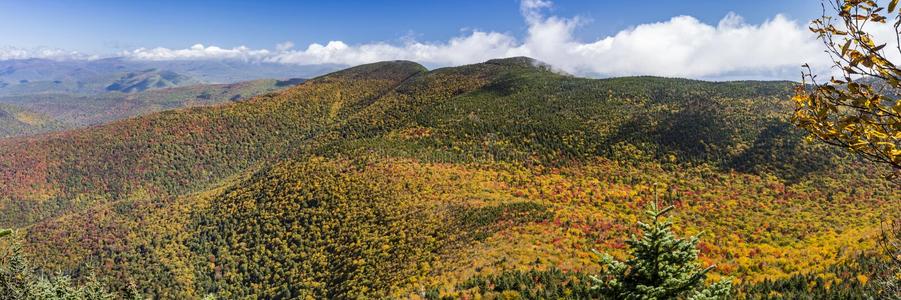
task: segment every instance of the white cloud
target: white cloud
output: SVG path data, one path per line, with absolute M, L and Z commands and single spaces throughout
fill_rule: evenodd
M 260 60 L 270 56 L 273 52 L 265 49 L 255 50 L 242 46 L 229 49 L 222 48 L 215 46 L 205 46 L 202 44 L 196 44 L 186 49 L 176 49 L 176 50 L 160 47 L 150 49 L 144 48 L 140 48 L 132 51 L 120 53 L 122 56 L 139 60 L 193 60 L 216 59 Z
M 785 73 L 785 69 L 791 69 L 790 76 L 797 77 L 802 63 L 808 62 L 820 70 L 826 62 L 822 53 L 822 47 L 804 25 L 779 15 L 758 25 L 747 24 L 740 16 L 730 13 L 716 25 L 705 24 L 690 16 L 678 16 L 663 22 L 639 25 L 592 42 L 579 42 L 572 34 L 581 22 L 575 18 L 544 17 L 539 10 L 550 4 L 533 5 L 534 1 L 523 1 L 522 9 L 529 26 L 529 35 L 519 49 L 525 55 L 537 58 L 569 72 L 579 74 L 597 74 L 607 76 L 636 75 L 650 75 L 701 78 L 740 77 L 757 77 Z
M 99 58 L 96 56 L 88 55 L 73 51 L 67 51 L 59 49 L 42 47 L 40 48 L 27 49 L 8 46 L 0 46 L 0 60 L 26 59 L 33 58 L 56 60 L 90 59 L 94 59 Z
M 579 17 L 568 18 L 545 14 L 554 4 L 548 0 L 521 0 L 520 9 L 528 28 L 526 36 L 518 38 L 510 34 L 476 29 L 444 42 L 421 42 L 409 37 L 398 43 L 381 42 L 352 45 L 336 39 L 324 44 L 315 43 L 299 49 L 291 42 L 280 43 L 272 50 L 243 47 L 223 48 L 198 44 L 186 49 L 142 48 L 122 53 L 125 57 L 140 60 L 217 59 L 235 59 L 292 64 L 334 64 L 353 65 L 388 60 L 413 60 L 431 67 L 449 66 L 480 62 L 494 58 L 514 56 L 530 56 L 573 74 L 601 76 L 649 75 L 700 78 L 735 78 L 798 79 L 801 64 L 808 63 L 820 70 L 828 69 L 829 65 L 821 45 L 807 29 L 807 24 L 778 15 L 759 24 L 748 24 L 740 16 L 730 13 L 716 24 L 706 24 L 691 16 L 678 16 L 660 22 L 638 25 L 596 40 L 582 41 L 575 37 L 575 32 L 584 22 Z M 14 57 L 28 54 L 5 54 Z M 5 56 L 0 49 L 0 60 Z
M 283 52 L 281 51 L 286 51 L 294 47 L 294 46 L 293 42 L 287 41 L 276 45 L 276 51 Z
M 533 22 L 542 19 L 541 10 L 552 7 L 552 2 L 548 0 L 522 0 L 520 6 L 521 12 L 528 22 Z
M 271 62 L 305 64 L 324 64 L 328 63 L 354 65 L 378 61 L 391 60 L 410 60 L 436 66 L 457 65 L 478 62 L 494 58 L 508 56 L 511 50 L 517 46 L 516 40 L 510 36 L 493 32 L 473 31 L 470 35 L 454 38 L 444 43 L 425 43 L 413 41 L 409 41 L 401 45 L 394 45 L 386 43 L 376 43 L 353 46 L 348 45 L 341 41 L 331 41 L 324 45 L 320 44 L 312 44 L 303 50 L 281 51 L 265 60 Z
M 614 75 L 648 74 L 665 76 L 708 77 L 738 72 L 751 73 L 767 72 L 785 68 L 793 68 L 799 71 L 801 63 L 810 62 L 817 67 L 823 63 L 822 46 L 806 28 L 780 15 L 759 25 L 750 25 L 734 14 L 729 14 L 715 26 L 706 24 L 690 16 L 677 16 L 665 22 L 640 25 L 594 42 L 585 44 L 574 42 L 570 37 L 571 30 L 557 28 L 556 33 L 565 45 L 540 54 L 549 62 L 565 69 L 578 72 L 591 72 Z M 551 18 L 532 27 L 549 30 L 558 27 Z M 534 42 L 540 45 L 547 40 L 543 39 Z

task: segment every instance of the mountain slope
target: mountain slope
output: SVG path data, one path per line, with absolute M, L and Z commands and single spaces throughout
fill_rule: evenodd
M 704 263 L 717 263 L 717 272 L 748 283 L 823 270 L 868 247 L 858 241 L 877 232 L 881 216 L 901 211 L 901 191 L 842 153 L 801 142 L 803 136 L 787 122 L 791 82 L 740 82 L 720 83 L 645 77 L 592 80 L 558 74 L 527 58 L 516 58 L 430 71 L 410 62 L 387 62 L 357 67 L 316 78 L 280 92 L 225 105 L 169 111 L 91 128 L 0 142 L 0 225 L 25 228 L 26 247 L 39 266 L 81 274 L 93 265 L 117 289 L 135 281 L 148 293 L 162 298 L 198 298 L 211 292 L 224 297 L 411 297 L 434 287 L 445 291 L 472 277 L 512 269 L 557 267 L 570 271 L 594 271 L 599 267 L 588 249 L 619 252 L 641 207 L 656 196 L 679 207 L 680 233 L 708 232 L 700 254 Z
M 56 214 L 76 205 L 90 205 L 96 199 L 119 199 L 135 193 L 148 192 L 165 194 L 178 193 L 224 178 L 255 164 L 272 158 L 318 131 L 338 116 L 340 106 L 334 105 L 333 101 L 351 104 L 371 99 L 392 88 L 399 82 L 422 70 L 420 66 L 409 64 L 382 64 L 371 66 L 372 70 L 360 68 L 323 77 L 284 92 L 219 107 L 196 108 L 141 117 L 102 126 L 40 136 L 0 140 L 0 177 L 6 178 L 5 185 L 0 186 L 0 200 L 5 210 L 15 210 L 17 213 L 4 213 L 0 221 L 5 224 L 25 224 Z M 355 89 L 347 91 L 340 90 L 352 84 Z M 379 72 L 379 76 L 363 77 L 372 72 Z M 91 199 L 87 201 L 73 201 L 73 199 Z

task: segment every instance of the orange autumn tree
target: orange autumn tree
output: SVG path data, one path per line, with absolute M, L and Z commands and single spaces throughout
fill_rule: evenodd
M 798 126 L 808 131 L 811 137 L 832 145 L 848 149 L 871 161 L 891 166 L 896 177 L 901 171 L 901 90 L 901 68 L 887 58 L 895 51 L 901 56 L 901 30 L 901 14 L 897 9 L 898 0 L 891 0 L 886 7 L 872 0 L 825 0 L 822 17 L 812 22 L 811 29 L 826 46 L 826 51 L 832 59 L 835 68 L 841 75 L 824 82 L 818 82 L 815 74 L 808 65 L 802 77 L 804 85 L 799 86 L 794 100 L 796 107 L 793 119 Z M 879 40 L 868 26 L 892 26 L 895 35 L 888 41 Z M 835 16 L 826 14 L 830 6 Z M 894 23 L 888 24 L 890 17 Z

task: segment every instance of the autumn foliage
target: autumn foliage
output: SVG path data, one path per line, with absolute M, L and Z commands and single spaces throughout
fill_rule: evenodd
M 591 248 L 622 258 L 640 212 L 659 189 L 661 202 L 677 207 L 675 232 L 681 236 L 707 232 L 698 245 L 700 265 L 718 265 L 710 279 L 734 278 L 737 291 L 791 292 L 774 282 L 807 276 L 837 286 L 843 276 L 834 270 L 875 248 L 862 237 L 877 235 L 882 214 L 901 211 L 901 192 L 878 174 L 883 171 L 835 149 L 803 142 L 804 134 L 790 123 L 792 82 L 711 82 L 645 77 L 593 80 L 558 74 L 523 57 L 430 71 L 411 62 L 390 62 L 361 66 L 313 79 L 284 91 L 226 105 L 169 111 L 82 130 L 0 141 L 0 225 L 21 228 L 28 255 L 42 269 L 63 271 L 77 279 L 92 270 L 115 291 L 128 290 L 132 284 L 152 297 L 190 299 L 213 294 L 223 297 L 404 298 L 505 294 L 496 282 L 536 295 L 593 295 L 577 282 L 601 268 Z M 556 289 L 518 284 L 527 280 L 549 283 L 564 280 Z

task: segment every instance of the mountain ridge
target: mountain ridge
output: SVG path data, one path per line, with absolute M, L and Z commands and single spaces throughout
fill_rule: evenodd
M 191 78 L 171 71 L 161 71 L 157 69 L 150 69 L 138 72 L 132 72 L 128 73 L 121 78 L 106 87 L 106 91 L 113 91 L 125 93 L 130 93 L 139 92 L 152 89 L 161 89 L 187 85 L 195 83 Z
M 312 79 L 278 94 L 248 99 L 246 107 L 252 107 L 257 103 L 264 103 L 268 106 L 278 106 L 296 101 L 286 96 L 296 93 L 311 95 L 306 101 L 327 101 L 316 105 L 328 106 L 317 109 L 323 122 L 331 122 L 335 115 L 350 115 L 350 110 L 361 109 L 347 120 L 339 120 L 336 129 L 322 131 L 323 135 L 315 137 L 311 140 L 325 149 L 360 132 L 366 135 L 385 131 L 409 121 L 408 116 L 393 114 L 392 111 L 416 111 L 438 101 L 480 89 L 492 80 L 510 72 L 533 70 L 553 78 L 569 78 L 529 64 L 522 64 L 522 57 L 508 60 L 494 60 L 511 64 L 479 64 L 428 71 L 422 65 L 406 61 L 383 62 L 359 66 Z M 97 132 L 109 132 L 107 139 L 115 139 L 115 128 L 143 123 L 152 126 L 165 126 L 160 121 L 177 117 L 181 113 L 192 115 L 209 113 L 223 108 L 216 107 L 183 110 L 179 112 L 164 112 L 104 126 L 54 134 L 44 137 L 0 141 L 0 156 L 9 159 L 17 154 L 8 151 L 15 148 L 24 149 L 28 146 L 10 144 L 40 143 L 58 143 L 82 134 L 93 135 Z M 613 82 L 628 86 L 624 90 L 626 97 L 637 97 L 650 96 L 651 100 L 657 97 L 659 85 L 667 83 L 667 79 L 658 79 L 650 81 L 653 85 L 640 88 L 634 85 L 647 83 L 640 78 L 630 79 L 596 80 L 572 78 L 576 82 Z M 369 86 L 379 91 L 365 92 L 349 103 L 335 99 L 346 98 L 337 90 L 318 92 L 319 86 L 327 86 L 332 89 L 347 86 L 347 84 Z M 725 85 L 721 92 L 743 96 L 743 93 L 733 91 L 727 84 L 696 81 L 698 85 L 718 87 Z M 15 195 L 9 187 L 24 184 L 14 183 L 6 186 L 5 192 Z M 456 85 L 433 83 L 452 79 Z M 155 127 L 157 132 L 174 132 L 162 127 Z M 111 150 L 96 149 L 97 153 L 102 156 Z M 303 117 L 289 113 L 286 120 Z M 680 84 L 679 89 L 686 90 L 692 86 Z M 496 85 L 489 87 L 493 92 L 499 90 Z M 357 82 L 366 77 L 368 83 Z M 473 149 L 473 153 L 479 153 L 483 151 Z M 552 141 L 559 138 L 548 136 Z M 247 120 L 237 121 L 246 124 Z M 135 128 L 128 130 L 136 133 Z M 380 78 L 392 78 L 387 81 Z M 234 103 L 225 106 L 233 107 Z

